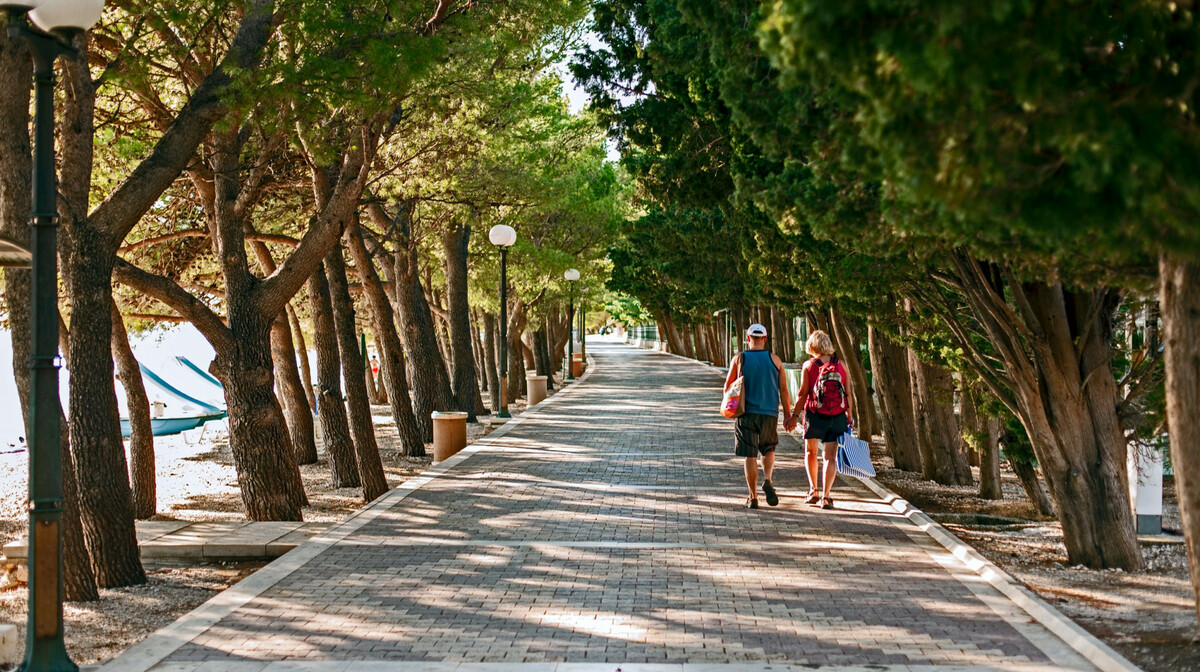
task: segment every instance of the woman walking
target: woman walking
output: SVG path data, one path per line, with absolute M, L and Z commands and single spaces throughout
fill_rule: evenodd
M 795 418 L 804 417 L 807 473 L 810 488 L 805 501 L 809 504 L 818 504 L 824 509 L 833 509 L 832 487 L 837 474 L 837 440 L 853 423 L 853 411 L 850 397 L 847 392 L 851 385 L 846 370 L 836 355 L 831 339 L 826 332 L 817 329 L 807 339 L 806 350 L 812 358 L 804 364 L 801 388 L 793 414 Z M 818 450 L 823 449 L 823 488 L 818 496 Z

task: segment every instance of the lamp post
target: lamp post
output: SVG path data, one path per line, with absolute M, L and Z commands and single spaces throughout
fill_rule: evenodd
M 579 329 L 582 359 L 585 364 L 587 363 L 586 346 L 586 331 L 585 327 L 586 323 L 586 304 L 581 291 L 581 302 L 579 308 Z
M 572 268 L 565 271 L 564 278 L 568 281 L 570 289 L 569 296 L 570 296 L 568 313 L 569 317 L 568 323 L 569 327 L 568 342 L 567 363 L 565 380 L 574 380 L 573 369 L 574 313 L 573 296 L 575 282 L 579 280 L 580 274 L 578 270 Z
M 25 657 L 20 669 L 26 672 L 75 672 L 79 668 L 69 659 L 63 642 L 61 521 L 63 498 L 59 411 L 56 228 L 58 224 L 54 137 L 54 62 L 60 55 L 76 53 L 71 43 L 74 36 L 91 28 L 98 20 L 104 7 L 104 0 L 0 0 L 0 7 L 9 12 L 8 37 L 25 42 L 33 57 L 35 88 L 31 236 L 31 290 L 29 414 L 28 450 L 30 459 L 29 492 L 30 528 L 28 550 L 28 620 Z M 27 24 L 26 15 L 36 28 Z
M 515 231 L 512 227 L 500 224 L 492 227 L 489 232 L 489 240 L 499 248 L 501 256 L 500 308 L 500 408 L 497 413 L 497 417 L 506 419 L 511 417 L 507 409 L 507 393 L 508 359 L 507 350 L 508 346 L 507 337 L 507 282 L 506 267 L 507 251 L 516 241 L 517 236 Z

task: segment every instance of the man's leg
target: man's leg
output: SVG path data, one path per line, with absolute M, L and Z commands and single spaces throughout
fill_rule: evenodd
M 757 479 L 758 469 L 758 462 L 756 457 L 747 457 L 745 460 L 745 476 L 749 491 L 750 498 L 756 498 Z
M 773 480 L 773 471 L 775 460 L 775 451 L 771 450 L 762 454 L 762 468 L 765 481 L 770 482 Z
M 824 485 L 823 496 L 828 497 L 830 493 L 837 475 L 836 454 L 837 456 L 837 442 L 824 443 Z

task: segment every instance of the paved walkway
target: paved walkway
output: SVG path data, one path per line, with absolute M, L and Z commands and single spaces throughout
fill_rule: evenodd
M 839 481 L 836 511 L 823 511 L 802 505 L 805 477 L 796 443 L 785 438 L 775 479 L 782 496 L 780 507 L 746 511 L 740 463 L 732 455 L 730 424 L 717 416 L 720 376 L 708 367 L 620 345 L 594 344 L 590 349 L 599 367 L 583 382 L 534 411 L 502 435 L 416 487 L 391 493 L 376 506 L 288 555 L 107 666 L 105 670 L 179 672 L 497 670 L 537 671 L 687 671 L 819 669 L 993 669 L 1022 670 L 1095 669 L 1071 649 L 858 481 Z

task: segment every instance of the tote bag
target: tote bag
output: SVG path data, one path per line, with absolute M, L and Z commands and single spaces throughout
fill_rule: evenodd
M 877 475 L 870 458 L 869 444 L 853 435 L 849 429 L 843 435 L 838 438 L 837 467 L 839 473 L 864 478 L 869 478 Z
M 724 393 L 720 411 L 723 416 L 727 418 L 737 418 L 744 414 L 744 378 L 739 376 Z

